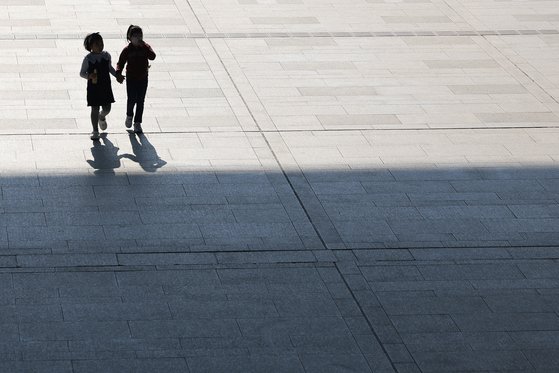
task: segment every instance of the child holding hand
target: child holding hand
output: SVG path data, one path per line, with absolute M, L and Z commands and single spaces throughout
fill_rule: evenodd
M 90 53 L 86 55 L 82 63 L 80 74 L 81 77 L 88 80 L 87 87 L 87 103 L 91 108 L 91 121 L 93 129 L 91 136 L 91 140 L 100 140 L 99 129 L 106 130 L 107 126 L 106 117 L 109 113 L 111 109 L 111 104 L 115 102 L 112 90 L 110 75 L 117 76 L 116 70 L 112 66 L 110 54 L 104 50 L 103 38 L 98 32 L 87 35 L 84 41 L 84 46 Z M 102 107 L 102 111 L 100 113 L 100 107 Z
M 142 133 L 142 119 L 144 108 L 144 103 L 148 85 L 148 74 L 149 64 L 148 60 L 153 60 L 157 57 L 150 45 L 143 41 L 143 30 L 138 26 L 134 25 L 130 25 L 127 32 L 127 39 L 129 43 L 122 51 L 119 57 L 116 71 L 117 79 L 121 84 L 124 79 L 122 72 L 126 64 L 127 109 L 125 125 L 128 129 L 134 124 L 134 133 Z M 137 110 L 134 116 L 134 106 Z

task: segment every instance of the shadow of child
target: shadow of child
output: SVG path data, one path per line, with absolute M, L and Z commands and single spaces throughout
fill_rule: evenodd
M 126 158 L 138 163 L 145 172 L 156 172 L 160 168 L 166 165 L 168 163 L 159 157 L 155 148 L 149 141 L 145 134 L 137 134 L 130 133 L 129 138 L 131 143 L 133 154 L 124 154 L 122 157 Z
M 114 146 L 114 144 L 106 136 L 102 136 L 101 141 L 93 143 L 93 147 L 90 149 L 94 160 L 87 160 L 87 163 L 95 170 L 94 173 L 114 173 L 114 169 L 121 167 L 121 158 L 123 157 L 118 155 L 119 148 Z

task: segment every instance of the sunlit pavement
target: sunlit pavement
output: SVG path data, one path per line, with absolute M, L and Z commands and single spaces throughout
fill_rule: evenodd
M 557 372 L 559 366 L 559 3 L 550 1 L 392 0 L 94 0 L 0 0 L 0 354 L 0 372 L 463 372 L 482 371 Z M 116 101 L 108 118 L 108 129 L 99 142 L 92 142 L 84 79 L 79 77 L 85 34 L 99 30 L 115 63 L 131 23 L 141 25 L 157 56 L 151 68 L 142 135 L 128 134 L 125 125 L 126 88 L 113 80 Z

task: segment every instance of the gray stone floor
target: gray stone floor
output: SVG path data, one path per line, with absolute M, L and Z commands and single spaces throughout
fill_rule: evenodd
M 558 372 L 559 364 L 559 3 L 551 1 L 390 0 L 0 0 L 0 306 L 0 372 L 498 372 Z M 143 136 L 129 135 L 124 128 L 125 88 L 113 82 L 116 102 L 108 119 L 109 127 L 100 142 L 92 144 L 84 81 L 77 75 L 84 55 L 82 39 L 88 32 L 101 31 L 114 61 L 125 44 L 123 35 L 130 23 L 140 24 L 158 56 L 151 68 Z

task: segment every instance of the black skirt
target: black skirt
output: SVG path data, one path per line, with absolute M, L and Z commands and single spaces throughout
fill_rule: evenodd
M 109 62 L 107 59 L 103 59 L 99 62 L 93 63 L 89 62 L 88 74 L 90 74 L 97 70 L 97 82 L 95 85 L 89 78 L 87 85 L 87 102 L 88 106 L 105 106 L 115 102 L 113 93 L 112 91 L 110 74 L 109 69 Z

